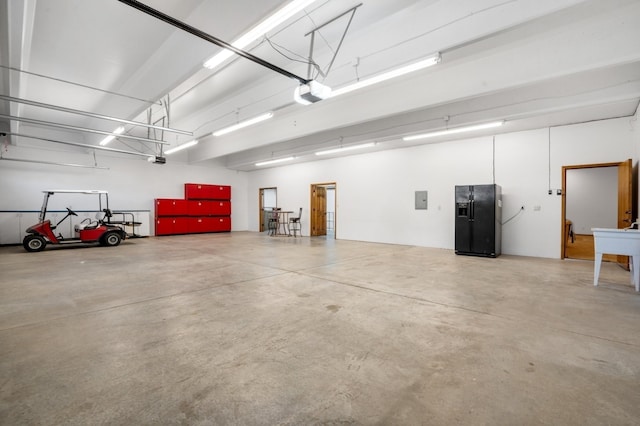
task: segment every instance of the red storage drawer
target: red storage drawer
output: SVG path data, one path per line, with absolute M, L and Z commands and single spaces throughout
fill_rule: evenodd
M 206 232 L 215 232 L 216 230 L 217 218 L 215 217 L 205 217 L 207 218 L 203 218 L 205 223 L 204 227 L 206 230 Z
M 185 217 L 175 217 L 177 218 L 173 218 L 174 223 L 173 232 L 176 234 L 185 234 L 189 233 L 189 219 L 191 218 Z
M 189 228 L 188 223 L 190 218 L 186 217 L 162 217 L 156 219 L 155 224 L 155 235 L 166 235 L 181 234 L 185 234 L 189 233 Z
M 212 231 L 215 232 L 226 232 L 231 231 L 231 218 L 227 216 L 225 217 L 215 217 L 211 218 L 212 220 Z
M 208 229 L 208 223 L 207 218 L 201 217 L 188 217 L 188 233 L 195 233 L 210 232 Z
M 185 183 L 185 198 L 189 200 L 198 199 L 211 199 L 213 192 L 210 185 L 205 184 Z
M 211 214 L 218 216 L 227 216 L 231 215 L 231 201 L 211 201 Z
M 213 201 L 197 200 L 188 200 L 188 216 L 208 216 L 212 214 L 212 207 Z
M 231 200 L 231 186 L 217 185 L 211 185 L 211 199 L 222 200 Z
M 182 199 L 155 199 L 156 207 L 156 217 L 167 216 L 182 216 L 188 214 L 187 209 L 187 201 Z
M 184 200 L 168 199 L 155 199 L 155 211 L 156 217 L 161 216 L 172 216 L 176 214 L 175 212 L 176 206 L 176 202 L 180 202 Z
M 177 216 L 187 216 L 188 214 L 188 201 L 183 199 L 177 199 L 173 201 L 175 201 L 174 208 L 174 215 Z
M 231 222 L 230 217 L 188 217 L 188 233 L 197 233 L 220 232 L 224 232 L 231 231 Z
M 163 217 L 155 219 L 155 235 L 159 236 L 160 235 L 169 235 L 173 234 L 174 224 L 174 219 L 169 217 Z

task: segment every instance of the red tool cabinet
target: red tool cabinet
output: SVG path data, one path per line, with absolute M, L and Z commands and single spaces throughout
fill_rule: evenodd
M 155 199 L 155 236 L 166 235 L 196 233 L 227 232 L 231 231 L 231 187 L 224 185 L 185 183 L 185 199 L 171 199 L 161 198 Z

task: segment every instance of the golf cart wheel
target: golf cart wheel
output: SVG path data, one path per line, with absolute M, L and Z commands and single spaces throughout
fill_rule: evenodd
M 114 231 L 110 231 L 110 232 L 105 233 L 102 237 L 100 241 L 103 246 L 115 246 L 119 245 L 122 239 L 120 234 L 118 232 Z
M 23 240 L 23 247 L 29 252 L 38 252 L 44 250 L 46 244 L 46 240 L 42 237 L 38 235 L 27 235 Z

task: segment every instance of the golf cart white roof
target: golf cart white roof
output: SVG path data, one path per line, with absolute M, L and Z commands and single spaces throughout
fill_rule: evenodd
M 45 193 L 73 193 L 92 194 L 108 194 L 108 191 L 104 190 L 64 190 L 57 189 L 53 190 L 46 190 L 42 192 Z

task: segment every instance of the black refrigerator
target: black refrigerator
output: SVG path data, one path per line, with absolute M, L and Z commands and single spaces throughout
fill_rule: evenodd
M 501 232 L 502 210 L 501 186 L 494 184 L 486 185 L 468 185 L 455 187 L 455 254 L 495 257 L 501 254 Z

